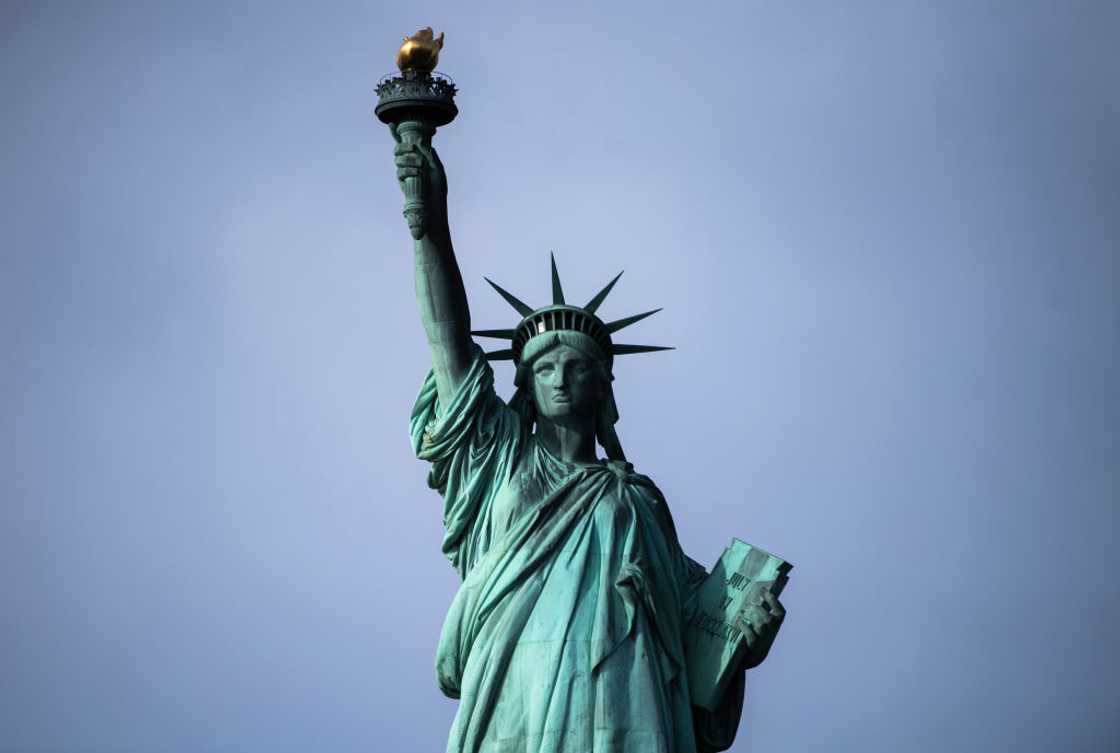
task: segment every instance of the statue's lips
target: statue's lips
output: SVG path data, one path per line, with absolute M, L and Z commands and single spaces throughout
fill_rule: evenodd
M 553 402 L 566 404 L 571 402 L 570 396 L 564 395 L 557 395 L 553 397 Z

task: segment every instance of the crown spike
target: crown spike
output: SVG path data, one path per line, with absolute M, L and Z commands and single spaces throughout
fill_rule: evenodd
M 486 359 L 490 361 L 507 360 L 513 360 L 514 356 L 512 349 L 503 349 L 501 350 L 493 351 L 485 353 Z
M 663 309 L 659 308 L 653 310 L 620 319 L 606 324 L 606 329 L 608 333 L 612 334 L 624 328 L 658 312 Z
M 564 305 L 565 301 L 560 279 L 556 265 L 554 253 L 550 251 L 551 265 L 552 291 L 553 305 Z
M 624 272 L 620 271 L 591 301 L 586 304 L 583 308 L 593 314 L 610 292 L 613 287 Z
M 511 329 L 494 329 L 492 330 L 483 330 L 471 331 L 471 335 L 481 337 L 512 340 L 517 330 Z
M 483 277 L 508 303 L 524 317 L 531 315 L 535 310 L 505 290 L 488 278 Z
M 674 347 L 664 346 L 634 345 L 624 344 L 612 344 L 612 353 L 615 355 L 621 355 L 670 350 L 675 349 Z

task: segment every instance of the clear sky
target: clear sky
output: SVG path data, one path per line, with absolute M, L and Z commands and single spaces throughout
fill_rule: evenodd
M 611 319 L 662 305 L 666 310 L 628 330 L 628 341 L 679 346 L 676 351 L 621 358 L 616 369 L 621 438 L 629 456 L 668 496 L 686 552 L 709 564 L 735 535 L 792 560 L 788 620 L 769 660 L 748 676 L 748 700 L 736 751 L 1115 751 L 1120 748 L 1120 589 L 1115 541 L 1120 522 L 1120 5 L 1113 2 L 527 3 L 5 3 L 0 11 L 0 402 L 0 752 L 11 753 L 442 751 L 455 704 L 439 695 L 432 670 L 439 627 L 458 580 L 440 553 L 440 504 L 408 446 L 407 416 L 429 358 L 414 301 L 411 254 L 386 129 L 373 119 L 374 89 L 402 35 L 431 23 L 448 35 L 440 67 L 459 82 L 461 116 L 435 139 L 449 173 L 451 224 L 477 327 L 513 327 L 517 316 L 481 281 L 484 273 L 536 306 L 548 300 L 548 250 L 555 250 L 570 298 L 590 297 L 618 269 L 628 270 L 601 311 Z M 513 374 L 502 365 L 497 378 L 508 396 Z

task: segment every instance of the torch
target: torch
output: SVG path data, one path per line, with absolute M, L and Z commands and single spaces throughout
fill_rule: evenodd
M 430 26 L 404 40 L 395 58 L 400 74 L 390 74 L 381 79 L 376 90 L 379 99 L 374 113 L 382 122 L 396 127 L 396 133 L 401 142 L 428 147 L 437 127 L 450 123 L 459 113 L 453 99 L 457 89 L 450 78 L 434 70 L 443 44 L 443 32 L 436 39 Z M 424 203 L 420 176 L 404 178 L 403 185 L 405 198 L 404 213 L 413 239 L 420 239 L 427 232 L 428 210 Z

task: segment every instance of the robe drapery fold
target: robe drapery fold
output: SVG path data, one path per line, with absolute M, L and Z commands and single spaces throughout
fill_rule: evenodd
M 453 753 L 703 753 L 728 747 L 738 724 L 742 701 L 742 682 L 728 692 L 723 708 L 713 714 L 690 707 L 681 636 L 692 590 L 703 570 L 681 552 L 665 500 L 652 482 L 623 462 L 571 465 L 551 455 L 529 432 L 521 417 L 494 393 L 492 370 L 479 349 L 465 378 L 447 407 L 439 405 L 433 375 L 426 379 L 411 415 L 411 437 L 417 456 L 432 463 L 428 483 L 444 497 L 444 552 L 463 580 L 445 620 L 437 652 L 437 681 L 445 695 L 461 699 L 446 751 Z

